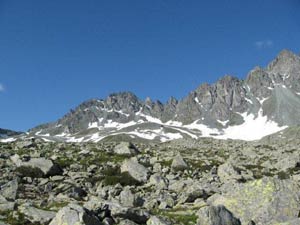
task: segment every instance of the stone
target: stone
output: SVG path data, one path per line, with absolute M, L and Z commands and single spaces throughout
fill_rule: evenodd
M 138 225 L 138 224 L 130 220 L 126 219 L 124 220 L 123 220 L 117 225 Z
M 7 200 L 11 200 L 14 201 L 16 199 L 17 195 L 18 187 L 18 183 L 17 179 L 13 179 L 15 180 L 10 181 L 4 185 L 0 187 L 0 195 L 1 195 L 7 199 Z
M 68 206 L 64 207 L 58 211 L 55 217 L 51 222 L 49 225 L 103 225 L 103 223 L 90 211 L 78 205 L 74 204 L 69 204 Z
M 134 156 L 138 154 L 139 154 L 139 153 L 138 149 L 131 143 L 129 142 L 121 142 L 121 143 L 116 146 L 115 145 L 114 152 L 116 154 L 121 155 L 125 155 Z
M 221 205 L 218 206 L 214 206 L 210 207 L 209 211 L 209 215 L 211 222 L 212 225 L 224 225 L 222 224 L 231 225 L 241 225 L 241 224 L 240 220 L 234 217 L 232 213 L 225 208 L 225 207 Z
M 130 158 L 132 159 L 125 160 L 122 165 L 121 168 L 121 173 L 126 172 L 128 172 L 130 176 L 139 182 L 144 183 L 146 183 L 148 179 L 149 170 L 142 165 L 138 163 L 137 159 L 135 158 Z
M 200 209 L 197 214 L 198 216 L 197 225 L 241 225 L 241 224 L 240 220 L 236 218 L 233 214 L 222 205 L 218 205 L 218 206 L 209 206 L 201 208 Z
M 102 221 L 103 225 L 114 225 L 115 223 L 115 222 L 112 218 L 108 217 L 104 218 Z
M 168 221 L 159 217 L 155 216 L 151 216 L 147 222 L 147 225 L 170 225 L 172 224 Z
M 11 202 L 6 200 L 6 198 L 4 198 L 4 197 L 0 195 L 0 212 L 2 212 L 13 211 L 15 207 L 16 203 L 15 205 L 15 202 Z
M 123 219 L 127 219 L 139 224 L 145 224 L 148 219 L 150 215 L 149 214 L 146 210 L 139 208 L 131 208 L 125 207 L 117 203 L 111 202 L 106 202 L 106 203 L 108 206 L 111 213 L 111 216 L 114 218 L 118 218 L 122 220 Z
M 272 220 L 277 222 L 276 223 L 284 222 L 288 218 L 294 218 L 298 216 L 300 207 L 299 198 L 299 185 L 291 180 L 280 180 L 276 178 L 264 177 L 265 178 L 245 183 L 239 183 L 231 185 L 224 189 L 222 195 L 216 194 L 212 196 L 208 199 L 208 203 L 215 206 L 219 205 L 223 205 L 237 217 L 241 220 L 243 225 L 252 220 L 258 225 L 267 224 Z
M 22 213 L 25 217 L 28 220 L 32 223 L 49 224 L 50 221 L 55 217 L 56 213 L 56 212 L 38 209 L 27 204 L 25 204 L 18 207 L 20 213 Z
M 158 173 L 151 175 L 148 183 L 150 185 L 156 186 L 154 187 L 160 190 L 163 189 L 167 189 L 168 185 L 168 182 L 166 178 L 162 176 Z
M 72 187 L 69 191 L 69 197 L 73 198 L 77 200 L 81 200 L 85 197 L 87 196 L 87 192 L 81 188 L 79 187 Z
M 173 160 L 171 166 L 172 169 L 175 170 L 184 170 L 188 168 L 188 166 L 180 154 L 178 154 Z
M 280 171 L 288 172 L 289 170 L 298 169 L 300 168 L 300 157 L 297 155 L 290 155 L 288 156 L 283 158 L 278 161 L 274 166 L 276 168 Z
M 50 160 L 43 158 L 33 158 L 26 162 L 21 162 L 17 160 L 16 159 L 17 171 L 24 177 L 32 177 L 37 178 L 44 177 L 48 176 L 61 175 L 63 171 L 62 170 L 58 165 L 54 163 Z
M 242 177 L 236 170 L 232 165 L 231 163 L 226 162 L 218 167 L 217 174 L 222 182 L 224 183 L 230 181 L 236 181 L 241 179 Z
M 124 191 L 121 191 L 120 196 L 120 201 L 121 205 L 125 206 L 126 207 L 134 207 L 135 203 L 135 197 L 133 193 L 132 195 L 132 193 L 128 187 L 126 187 L 122 190 Z
M 21 149 L 35 147 L 36 145 L 34 141 L 34 139 L 29 139 L 21 141 L 20 141 L 16 143 L 16 147 L 19 149 Z
M 195 183 L 191 185 L 186 187 L 184 191 L 180 194 L 180 196 L 178 200 L 178 204 L 189 203 L 191 203 L 195 201 L 196 199 L 201 198 L 205 198 L 207 197 L 207 193 L 205 191 L 198 183 Z

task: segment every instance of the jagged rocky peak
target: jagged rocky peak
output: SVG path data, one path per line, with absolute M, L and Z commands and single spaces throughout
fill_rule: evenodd
M 141 102 L 136 95 L 131 92 L 120 92 L 118 93 L 114 93 L 108 96 L 108 97 L 106 100 L 107 105 L 109 109 L 120 110 L 122 110 L 129 113 L 131 112 L 135 112 L 139 111 L 141 104 Z
M 274 87 L 274 83 L 269 74 L 266 70 L 260 67 L 255 67 L 254 69 L 250 71 L 250 72 L 247 76 L 245 83 L 246 84 L 245 89 L 246 87 L 247 91 L 252 93 L 255 97 L 260 98 L 265 98 L 270 95 L 272 90 Z
M 295 54 L 292 52 L 288 50 L 284 50 L 279 53 L 279 55 L 268 65 L 267 70 L 271 73 L 277 75 L 285 76 L 292 75 L 300 75 L 300 56 Z
M 178 103 L 178 100 L 176 98 L 172 97 L 170 97 L 164 107 L 164 111 L 161 118 L 162 121 L 165 122 L 172 120 L 176 120 L 176 111 Z
M 174 97 L 172 96 L 168 99 L 167 104 L 173 105 L 177 105 L 178 104 L 178 100 Z

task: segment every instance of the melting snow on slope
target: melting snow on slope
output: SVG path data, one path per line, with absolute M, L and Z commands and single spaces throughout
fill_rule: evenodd
M 163 142 L 176 139 L 183 138 L 183 133 L 195 139 L 202 137 L 211 137 L 219 139 L 238 139 L 250 141 L 254 140 L 258 140 L 267 135 L 277 132 L 286 128 L 287 126 L 280 127 L 275 121 L 268 121 L 267 116 L 264 116 L 261 108 L 257 116 L 245 113 L 240 114 L 244 120 L 244 124 L 233 126 L 223 129 L 210 128 L 210 127 L 201 123 L 201 119 L 197 120 L 190 124 L 184 125 L 180 122 L 171 120 L 165 123 L 163 123 L 160 119 L 149 116 L 140 112 L 136 113 L 147 120 L 132 121 L 125 123 L 120 123 L 109 120 L 103 126 L 99 126 L 98 122 L 90 123 L 89 128 L 97 127 L 100 131 L 106 128 L 113 128 L 108 134 L 95 133 L 88 137 L 83 138 L 67 137 L 69 135 L 65 133 L 55 136 L 66 137 L 68 142 L 92 141 L 97 142 L 104 138 L 111 135 L 125 134 L 151 140 L 158 138 Z M 122 132 L 121 129 L 139 124 L 142 124 L 146 122 L 154 123 L 179 131 L 175 133 L 165 132 L 162 128 L 153 130 L 139 129 L 127 132 Z M 230 121 L 223 121 L 217 120 L 217 121 L 224 126 Z M 258 99 L 261 104 L 268 98 Z M 50 134 L 45 135 L 39 135 L 44 137 Z
M 245 98 L 245 100 L 251 104 L 253 104 L 252 100 L 248 98 Z
M 261 105 L 268 99 L 270 98 L 269 97 L 258 99 L 257 97 L 257 99 L 260 103 Z
M 218 122 L 224 126 L 226 126 L 226 124 L 230 121 L 228 120 L 224 121 L 218 120 L 216 121 Z
M 5 139 L 0 139 L 0 142 L 5 143 L 13 142 L 17 139 L 13 138 L 7 138 Z
M 191 124 L 183 126 L 185 127 L 185 128 L 198 130 L 202 132 L 202 137 L 209 137 L 213 136 L 211 135 L 212 133 L 215 134 L 219 133 L 219 130 L 218 129 L 210 128 L 207 126 L 203 124 L 198 124 L 199 120 L 197 120 Z
M 90 122 L 88 125 L 89 130 L 91 128 L 97 128 L 98 126 L 98 122 Z
M 120 129 L 126 128 L 127 127 L 132 126 L 137 124 L 137 122 L 133 121 L 131 121 L 127 123 L 123 123 L 113 122 L 112 120 L 108 120 L 108 121 L 105 125 L 104 123 L 104 128 L 115 128 L 119 130 Z
M 268 121 L 267 116 L 263 116 L 262 110 L 261 109 L 258 113 L 257 119 L 253 114 L 246 115 L 248 114 L 246 113 L 241 114 L 245 122 L 243 124 L 235 126 L 227 127 L 229 128 L 224 129 L 224 134 L 216 137 L 216 138 L 225 139 L 238 139 L 250 141 L 257 140 L 261 139 L 263 137 L 287 128 L 287 126 L 284 126 L 280 127 L 276 122 L 272 121 Z

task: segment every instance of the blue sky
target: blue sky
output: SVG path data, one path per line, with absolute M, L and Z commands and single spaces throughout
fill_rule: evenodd
M 143 99 L 148 96 L 165 102 L 171 95 L 181 99 L 203 82 L 213 83 L 223 75 L 229 74 L 242 78 L 256 65 L 264 66 L 278 54 L 280 50 L 286 48 L 298 53 L 300 52 L 300 0 L 254 0 L 250 1 L 232 0 L 221 1 L 175 0 L 115 0 L 107 1 L 91 0 L 87 1 L 71 0 L 0 0 L 0 127 L 18 130 L 26 130 L 38 124 L 56 120 L 83 101 L 92 98 L 105 98 L 109 93 L 130 90 Z

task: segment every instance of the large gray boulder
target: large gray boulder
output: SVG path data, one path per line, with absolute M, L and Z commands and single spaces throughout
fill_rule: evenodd
M 136 223 L 141 224 L 145 224 L 146 222 L 149 218 L 149 214 L 146 210 L 139 208 L 131 208 L 125 207 L 115 204 L 110 204 L 109 207 L 111 211 L 111 215 L 115 220 L 115 218 L 122 221 L 122 220 L 127 219 Z
M 63 171 L 62 170 L 58 164 L 56 164 L 51 160 L 50 160 L 43 158 L 32 158 L 28 161 L 24 162 L 20 160 L 17 156 L 15 156 L 11 158 L 17 167 L 17 171 L 24 177 L 33 177 L 37 178 L 51 176 L 57 175 L 61 175 Z
M 126 207 L 134 207 L 135 203 L 135 196 L 128 187 L 128 186 L 124 188 L 121 192 L 119 198 L 119 200 L 121 204 L 122 205 Z
M 23 206 L 18 207 L 20 213 L 23 214 L 26 219 L 32 223 L 49 224 L 50 221 L 55 217 L 56 213 L 52 211 L 49 211 L 38 209 L 27 204 L 21 205 Z
M 74 204 L 69 204 L 69 205 L 59 210 L 54 219 L 51 221 L 50 225 L 103 225 L 103 224 L 93 213 L 86 209 L 78 205 Z
M 156 174 L 151 175 L 149 180 L 148 185 L 153 186 L 157 189 L 159 190 L 166 189 L 167 189 L 168 185 L 168 180 L 160 174 L 158 173 L 154 173 Z
M 132 177 L 139 182 L 146 183 L 148 179 L 149 174 L 149 170 L 138 162 L 136 158 L 130 158 L 132 159 L 125 160 L 122 165 L 121 168 L 121 173 L 128 172 L 131 177 Z
M 218 167 L 217 174 L 219 177 L 221 182 L 225 183 L 229 181 L 236 181 L 242 179 L 242 177 L 234 167 L 231 163 L 226 162 Z
M 236 218 L 233 214 L 222 205 L 217 205 L 219 206 L 213 206 L 201 208 L 198 213 L 198 218 L 197 225 L 241 225 L 241 224 L 240 220 Z
M 13 179 L 15 180 L 10 181 L 4 185 L 0 187 L 0 195 L 1 195 L 7 199 L 8 200 L 15 200 L 17 196 L 18 187 L 18 183 L 17 179 Z
M 273 224 L 286 222 L 292 218 L 298 218 L 300 206 L 299 197 L 299 185 L 295 182 L 291 180 L 281 180 L 274 178 L 264 177 L 266 178 L 245 183 L 237 183 L 223 188 L 223 195 L 215 194 L 207 200 L 210 204 L 215 206 L 219 205 L 223 205 L 245 224 L 252 220 L 254 221 L 256 225 L 264 225 L 268 224 L 273 220 Z
M 6 198 L 4 198 L 4 197 L 0 195 L 0 213 L 2 212 L 13 211 L 15 207 L 16 203 L 15 205 L 15 202 L 11 202 L 6 200 Z
M 180 154 L 178 154 L 173 160 L 171 166 L 172 169 L 175 170 L 184 170 L 188 168 L 188 166 Z
M 194 182 L 194 183 L 186 187 L 183 192 L 180 192 L 180 194 L 178 198 L 178 204 L 189 203 L 191 203 L 195 201 L 196 199 L 201 198 L 205 198 L 207 195 L 206 191 L 205 191 L 200 183 Z
M 129 142 L 121 142 L 121 143 L 116 146 L 115 145 L 114 152 L 115 154 L 122 155 L 128 155 L 133 156 L 138 154 L 139 152 L 137 148 L 131 143 Z

